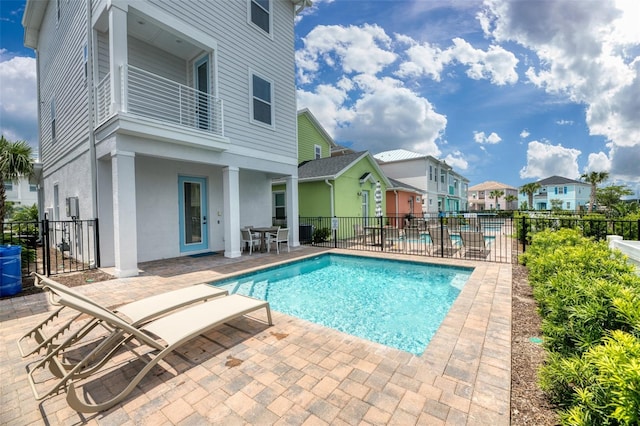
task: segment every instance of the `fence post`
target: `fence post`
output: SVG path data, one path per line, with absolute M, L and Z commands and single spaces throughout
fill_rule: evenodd
M 49 248 L 50 250 L 49 227 L 49 223 L 48 219 L 45 214 L 45 218 L 42 222 L 43 236 L 43 272 L 47 277 L 51 275 L 51 270 L 50 255 Z
M 524 216 L 522 216 L 521 221 L 522 221 L 521 226 L 521 239 L 523 247 L 523 254 L 526 250 L 526 236 L 527 232 L 526 227 L 526 217 Z
M 100 246 L 99 229 L 99 225 L 98 218 L 94 218 L 94 224 L 95 230 L 94 228 L 95 242 L 95 256 L 96 268 L 100 268 Z
M 440 238 L 441 252 L 440 250 L 441 256 L 439 257 L 444 257 L 444 215 L 440 213 L 439 215 L 440 225 Z

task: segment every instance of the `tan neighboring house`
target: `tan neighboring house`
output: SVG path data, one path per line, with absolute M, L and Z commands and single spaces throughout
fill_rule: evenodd
M 502 210 L 516 210 L 518 207 L 517 196 L 518 198 L 518 189 L 500 182 L 492 181 L 487 181 L 468 188 L 468 205 L 469 211 Z M 497 203 L 495 198 L 490 195 L 495 190 L 504 192 L 502 196 L 498 198 Z M 506 198 L 509 194 L 515 196 L 515 201 L 506 202 Z

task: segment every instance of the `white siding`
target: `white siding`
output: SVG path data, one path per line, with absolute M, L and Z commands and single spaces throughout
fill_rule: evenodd
M 78 195 L 69 186 L 77 185 L 79 181 L 90 181 L 89 175 L 85 173 L 89 167 L 76 168 L 69 180 L 57 177 L 61 168 L 68 170 L 70 165 L 78 163 L 81 157 L 86 161 L 85 155 L 88 151 L 88 120 L 87 116 L 88 96 L 85 76 L 83 47 L 86 42 L 86 6 L 84 2 L 72 1 L 73 2 L 60 1 L 61 12 L 60 23 L 56 22 L 55 2 L 50 2 L 42 22 L 41 35 L 38 46 L 39 84 L 41 97 L 40 112 L 41 135 L 40 140 L 40 156 L 43 162 L 43 177 L 50 182 L 54 179 L 59 182 L 60 196 Z M 50 104 L 55 97 L 56 121 L 56 140 L 52 143 L 51 132 L 51 115 Z M 45 190 L 45 205 L 52 205 L 52 191 Z
M 217 59 L 219 96 L 224 100 L 225 134 L 231 139 L 234 146 L 238 146 L 297 157 L 295 84 L 293 71 L 294 57 L 294 35 L 292 29 L 294 17 L 294 9 L 291 0 L 275 0 L 272 4 L 274 38 L 267 37 L 262 30 L 247 22 L 247 4 L 245 0 L 200 2 L 184 2 L 178 8 L 172 0 L 154 0 L 153 3 L 166 12 L 216 39 L 218 43 Z M 266 129 L 262 126 L 250 123 L 249 78 L 249 68 L 268 78 L 274 83 L 275 130 Z
M 180 58 L 173 56 L 162 50 L 137 39 L 128 37 L 128 60 L 129 64 L 136 67 L 184 85 L 187 85 L 186 70 L 186 62 Z

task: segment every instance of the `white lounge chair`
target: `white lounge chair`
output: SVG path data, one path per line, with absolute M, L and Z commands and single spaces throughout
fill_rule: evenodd
M 490 254 L 490 250 L 487 246 L 482 232 L 474 231 L 461 231 L 460 234 L 463 246 L 465 249 L 464 257 L 486 258 Z
M 112 312 L 119 315 L 133 326 L 136 326 L 172 311 L 191 304 L 227 295 L 228 291 L 203 283 L 147 297 L 130 303 L 123 304 Z M 59 306 L 54 312 L 18 339 L 18 345 L 20 353 L 24 357 L 38 352 L 66 333 L 81 314 L 76 314 L 47 336 L 47 328 L 55 319 L 59 317 L 64 308 L 59 302 L 61 295 L 70 294 L 87 302 L 103 308 L 101 304 L 85 296 L 71 288 L 34 272 L 34 286 L 42 288 L 47 292 L 49 302 L 54 306 Z M 76 330 L 74 334 L 79 339 L 100 323 L 96 322 L 89 322 L 82 327 Z M 25 346 L 30 339 L 36 342 L 34 346 L 28 348 Z
M 438 226 L 429 228 L 429 233 L 432 243 L 432 250 L 433 254 L 437 255 L 441 255 L 452 256 L 459 250 L 458 246 L 453 244 L 452 240 L 447 227 L 442 227 Z
M 59 300 L 60 304 L 75 310 L 109 326 L 113 331 L 68 371 L 65 366 L 60 365 L 60 355 L 69 347 L 69 342 L 65 341 L 52 348 L 45 357 L 33 366 L 28 372 L 28 379 L 36 399 L 40 400 L 66 390 L 68 404 L 76 411 L 89 413 L 106 410 L 124 399 L 149 372 L 167 355 L 186 342 L 226 322 L 263 308 L 266 312 L 268 325 L 273 325 L 268 302 L 236 294 L 219 298 L 189 307 L 154 320 L 139 327 L 132 326 L 110 311 L 69 294 L 63 294 Z M 76 393 L 76 386 L 78 381 L 98 373 L 120 349 L 126 348 L 128 343 L 135 339 L 141 345 L 154 349 L 143 356 L 150 358 L 145 366 L 137 372 L 124 389 L 112 398 L 100 403 L 91 403 L 80 399 Z M 45 393 L 38 392 L 36 379 L 33 373 L 47 367 L 58 379 Z M 119 358 L 118 364 L 124 367 L 128 364 Z M 139 354 L 135 353 L 135 361 L 143 359 Z M 118 337 L 117 345 L 114 345 L 113 335 Z

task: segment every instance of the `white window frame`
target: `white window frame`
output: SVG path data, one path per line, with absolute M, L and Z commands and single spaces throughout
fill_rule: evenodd
M 314 147 L 314 159 L 318 159 L 322 158 L 322 147 L 319 145 L 315 144 Z
M 52 142 L 55 142 L 57 138 L 56 129 L 56 107 L 55 98 L 52 98 L 50 104 L 50 110 L 51 117 L 50 121 L 51 127 L 51 134 Z
M 273 38 L 273 7 L 275 3 L 271 0 L 266 0 L 269 5 L 269 10 L 266 10 L 260 5 L 258 0 L 247 0 L 247 15 L 248 23 L 257 29 L 263 34 L 269 37 L 269 38 Z M 268 14 L 269 20 L 269 29 L 268 31 L 263 28 L 259 25 L 253 21 L 252 6 L 255 5 L 259 8 L 263 10 Z
M 250 114 L 250 121 L 255 124 L 271 129 L 275 129 L 275 114 L 274 85 L 273 81 L 257 73 L 250 70 L 249 75 L 249 86 L 250 92 L 249 96 Z M 268 102 L 263 99 L 254 96 L 254 76 L 270 84 L 270 102 Z M 270 108 L 270 117 L 271 123 L 266 123 L 255 118 L 254 100 L 268 104 Z
M 276 219 L 282 219 L 287 217 L 286 195 L 286 191 L 274 191 L 273 194 L 272 213 L 272 217 Z M 283 205 L 276 205 L 277 195 L 282 195 L 283 197 Z M 278 217 L 276 213 L 277 213 L 277 209 L 284 209 L 284 217 Z

